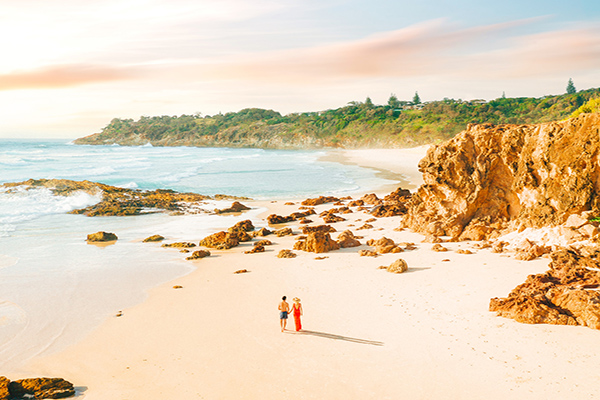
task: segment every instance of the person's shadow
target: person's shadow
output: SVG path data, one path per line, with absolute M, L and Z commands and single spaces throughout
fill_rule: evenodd
M 329 339 L 347 341 L 355 343 L 372 345 L 377 346 L 382 346 L 385 344 L 382 342 L 369 340 L 344 336 L 340 335 L 322 332 L 306 330 L 302 330 L 297 332 L 295 331 L 288 331 L 295 334 L 316 336 L 325 338 Z

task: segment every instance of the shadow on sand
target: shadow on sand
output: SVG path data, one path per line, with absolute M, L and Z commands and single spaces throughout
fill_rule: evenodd
M 306 330 L 302 330 L 298 332 L 292 331 L 287 331 L 287 332 L 299 335 L 308 335 L 321 337 L 329 339 L 346 341 L 355 343 L 372 345 L 377 346 L 382 346 L 385 344 L 382 342 L 362 339 L 343 336 L 341 335 L 333 334 L 322 332 Z

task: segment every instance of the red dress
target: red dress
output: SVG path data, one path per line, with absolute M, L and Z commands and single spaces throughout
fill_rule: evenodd
M 294 318 L 296 331 L 300 331 L 302 327 L 301 326 L 301 318 L 300 320 L 301 314 L 301 306 L 295 303 L 294 303 L 292 307 L 293 314 Z

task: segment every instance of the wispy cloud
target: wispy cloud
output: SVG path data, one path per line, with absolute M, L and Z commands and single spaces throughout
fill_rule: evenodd
M 58 65 L 34 70 L 9 73 L 0 75 L 0 91 L 23 89 L 34 89 L 61 88 L 70 87 L 93 83 L 130 79 L 134 77 L 139 76 L 139 72 L 135 74 L 130 70 L 110 67 L 89 65 Z
M 520 33 L 518 28 L 534 24 L 538 19 L 523 20 L 462 29 L 442 19 L 425 22 L 398 30 L 373 35 L 357 41 L 337 43 L 315 47 L 247 55 L 215 63 L 185 68 L 186 76 L 207 79 L 281 82 L 302 84 L 365 78 L 401 78 L 419 76 L 472 76 L 496 78 L 546 74 L 592 68 L 600 64 L 600 29 L 591 27 L 532 34 Z

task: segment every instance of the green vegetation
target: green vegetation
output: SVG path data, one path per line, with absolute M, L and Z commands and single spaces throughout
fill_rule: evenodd
M 570 78 L 567 85 L 566 89 L 566 93 L 569 94 L 574 94 L 576 93 L 576 89 L 573 82 L 571 78 Z
M 386 105 L 374 105 L 370 98 L 363 102 L 351 102 L 340 108 L 318 112 L 295 113 L 282 115 L 276 111 L 252 108 L 213 116 L 194 115 L 142 117 L 137 121 L 130 119 L 114 119 L 99 133 L 76 140 L 76 144 L 107 144 L 138 145 L 150 142 L 154 145 L 171 146 L 179 145 L 194 146 L 278 148 L 365 147 L 407 147 L 436 142 L 451 138 L 471 123 L 524 124 L 555 121 L 566 118 L 590 100 L 600 97 L 600 89 L 590 89 L 575 93 L 537 98 L 508 98 L 504 96 L 488 102 L 481 100 L 467 101 L 448 99 L 419 104 L 418 92 L 413 102 L 401 101 L 392 93 Z
M 581 114 L 584 113 L 600 113 L 600 98 L 595 98 L 588 101 L 571 114 L 570 118 L 576 117 Z

